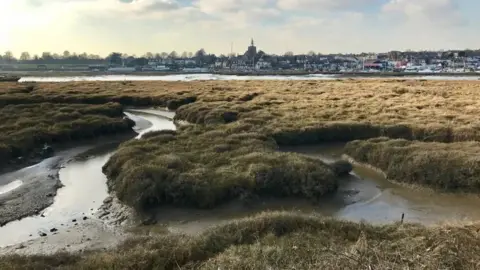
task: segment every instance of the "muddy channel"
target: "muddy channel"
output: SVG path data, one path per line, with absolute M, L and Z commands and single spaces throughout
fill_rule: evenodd
M 124 239 L 126 234 L 122 226 L 110 221 L 119 219 L 124 210 L 121 205 L 115 205 L 116 200 L 109 197 L 106 184 L 106 177 L 102 172 L 102 167 L 113 153 L 121 141 L 113 141 L 81 146 L 59 152 L 53 157 L 32 166 L 0 176 L 0 200 L 5 200 L 0 209 L 15 206 L 12 202 L 30 207 L 42 208 L 35 214 L 6 224 L 0 228 L 0 253 L 50 253 L 60 251 L 81 251 L 87 249 L 99 249 L 110 248 Z M 413 189 L 389 182 L 380 173 L 362 166 L 355 166 L 354 171 L 348 176 L 341 179 L 339 191 L 314 204 L 300 199 L 263 199 L 254 205 L 248 207 L 236 201 L 212 210 L 200 210 L 172 208 L 162 208 L 157 211 L 157 220 L 170 231 L 192 234 L 198 233 L 213 225 L 221 224 L 236 218 L 246 217 L 263 211 L 282 210 L 381 224 L 399 221 L 404 213 L 406 222 L 416 222 L 428 225 L 442 223 L 463 223 L 480 219 L 480 200 L 477 196 L 458 194 L 441 194 L 422 189 Z M 134 129 L 138 134 L 137 139 L 147 132 L 155 130 L 176 129 L 173 120 L 174 113 L 155 109 L 130 109 L 124 113 L 136 123 Z M 299 153 L 328 162 L 341 159 L 343 144 L 334 144 L 326 146 L 284 147 L 281 151 Z M 42 187 L 60 183 L 61 187 L 52 194 L 48 194 L 49 187 L 42 193 Z M 30 203 L 26 203 L 36 196 L 47 196 Z M 40 200 L 46 201 L 49 205 L 46 209 L 41 205 Z

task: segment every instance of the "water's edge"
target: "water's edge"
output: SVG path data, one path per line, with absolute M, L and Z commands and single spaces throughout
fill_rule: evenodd
M 236 75 L 210 74 L 184 74 L 162 75 L 129 75 L 115 74 L 102 75 L 56 76 L 30 76 L 22 77 L 18 82 L 56 82 L 101 81 L 184 81 L 225 80 L 311 80 L 331 80 L 354 79 L 370 80 L 373 79 L 385 79 L 394 78 L 398 79 L 445 80 L 471 80 L 478 81 L 480 78 L 480 74 L 475 74 L 463 76 L 459 75 L 446 76 L 446 75 L 431 76 L 427 74 L 411 74 L 400 77 L 384 76 L 380 75 L 356 76 L 341 75 L 319 74 L 297 75 L 293 74 L 289 75 Z

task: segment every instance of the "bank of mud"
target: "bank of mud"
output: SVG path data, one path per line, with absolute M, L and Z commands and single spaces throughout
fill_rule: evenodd
M 133 138 L 136 133 L 133 132 L 109 137 L 98 138 L 87 143 L 83 142 L 76 144 L 71 143 L 59 146 L 57 151 L 54 156 L 43 160 L 36 164 L 17 170 L 10 168 L 10 172 L 0 175 L 0 187 L 17 181 L 22 183 L 13 189 L 0 194 L 0 228 L 9 222 L 36 215 L 40 216 L 44 215 L 45 209 L 54 203 L 58 189 L 65 187 L 60 178 L 60 172 L 67 166 L 75 161 L 87 158 L 91 150 L 99 151 L 103 148 L 111 149 L 116 147 L 121 142 Z
M 41 211 L 52 204 L 57 193 L 57 189 L 62 186 L 58 173 L 62 160 L 59 158 L 52 158 L 38 164 L 20 171 L 10 173 L 6 175 L 0 176 L 0 183 L 2 186 L 15 181 L 21 181 L 20 185 L 14 189 L 0 194 L 0 227 L 11 221 L 20 219 L 24 217 L 40 214 Z M 13 180 L 15 179 L 22 179 L 20 180 Z

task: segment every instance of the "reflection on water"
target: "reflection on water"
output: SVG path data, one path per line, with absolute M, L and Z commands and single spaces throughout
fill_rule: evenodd
M 272 75 L 248 76 L 209 74 L 177 74 L 175 75 L 114 75 L 70 76 L 48 77 L 22 77 L 19 82 L 59 82 L 82 81 L 187 81 L 210 80 L 327 80 L 344 79 L 349 77 L 334 75 L 315 74 L 305 75 Z M 434 80 L 478 80 L 479 76 L 420 76 L 410 76 L 400 77 L 397 79 L 411 79 Z M 381 77 L 369 76 L 367 77 L 353 77 L 356 79 L 364 79 L 368 80 L 375 79 L 388 79 L 388 77 Z
M 345 207 L 336 214 L 335 216 L 347 219 L 356 220 L 364 219 L 370 222 L 377 223 L 382 223 L 398 221 L 403 213 L 405 213 L 405 220 L 411 222 L 418 222 L 426 224 L 459 222 L 480 220 L 480 210 L 478 207 L 480 200 L 479 196 L 464 194 L 455 194 L 437 193 L 430 190 L 422 189 L 414 189 L 388 181 L 380 174 L 371 169 L 356 165 L 351 177 L 347 182 L 342 184 L 340 189 L 355 189 L 360 192 L 356 195 L 356 202 Z M 289 148 L 283 150 L 301 153 L 324 160 L 338 159 L 342 152 L 342 145 L 335 145 L 333 146 L 316 146 Z
M 23 242 L 38 237 L 39 232 L 44 232 L 49 233 L 51 228 L 56 228 L 60 232 L 68 225 L 72 225 L 72 219 L 76 219 L 80 220 L 85 216 L 91 216 L 95 210 L 99 208 L 107 195 L 106 178 L 103 174 L 101 168 L 112 154 L 108 153 L 99 155 L 89 159 L 78 161 L 73 161 L 67 164 L 59 173 L 61 181 L 65 187 L 58 190 L 53 204 L 42 212 L 44 216 L 32 216 L 16 221 L 11 222 L 0 228 L 0 246 L 4 246 Z
M 144 109 L 146 110 L 130 110 L 125 113 L 129 118 L 137 122 L 138 122 L 141 130 L 137 131 L 135 127 L 134 128 L 138 133 L 137 139 L 140 138 L 143 134 L 154 131 L 165 130 L 175 130 L 176 128 L 174 122 L 170 120 L 174 115 L 172 117 L 168 117 L 172 112 Z M 142 122 L 147 121 L 150 125 L 146 125 Z

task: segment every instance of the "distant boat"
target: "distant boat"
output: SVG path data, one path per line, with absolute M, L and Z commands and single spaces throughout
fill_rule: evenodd
M 12 76 L 0 76 L 0 82 L 18 82 L 21 78 L 22 77 Z

